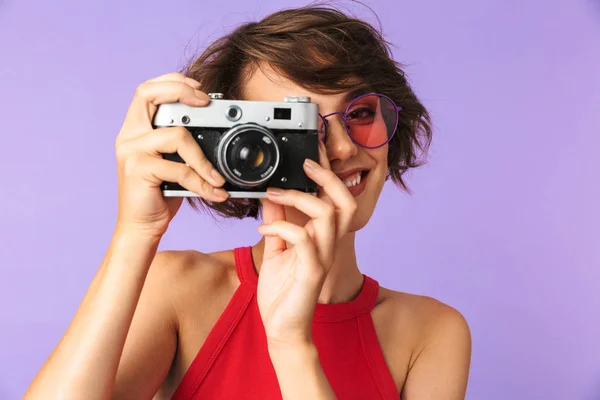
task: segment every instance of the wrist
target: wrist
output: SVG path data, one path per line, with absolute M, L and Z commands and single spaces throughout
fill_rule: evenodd
M 307 360 L 315 358 L 318 359 L 318 351 L 312 340 L 301 340 L 303 341 L 290 342 L 272 341 L 268 341 L 268 351 L 273 363 L 277 363 L 280 360 L 290 361 L 299 360 Z
M 158 247 L 158 246 L 163 235 L 153 233 L 147 230 L 136 228 L 131 226 L 121 225 L 117 225 L 114 231 L 113 236 L 112 245 L 118 248 L 133 246 L 141 246 Z
M 317 348 L 312 341 L 310 342 L 305 341 L 292 344 L 288 344 L 282 345 L 281 343 L 271 344 L 269 348 L 270 357 L 279 383 L 283 398 L 287 400 L 304 399 L 337 399 L 329 383 L 321 365 Z
M 160 241 L 160 237 L 152 236 L 139 231 L 117 228 L 113 234 L 107 254 L 103 263 L 103 267 L 109 270 L 115 270 L 122 271 L 124 269 L 137 276 L 141 273 L 146 274 L 156 254 Z

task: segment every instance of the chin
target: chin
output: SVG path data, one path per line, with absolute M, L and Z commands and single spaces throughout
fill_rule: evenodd
M 371 218 L 373 214 L 374 210 L 374 206 L 369 204 L 363 204 L 359 201 L 358 207 L 353 219 L 350 225 L 349 232 L 356 232 L 363 228 L 367 225 Z
M 354 233 L 360 230 L 366 226 L 370 219 L 370 216 L 362 216 L 356 215 L 352 222 L 350 226 L 349 233 Z

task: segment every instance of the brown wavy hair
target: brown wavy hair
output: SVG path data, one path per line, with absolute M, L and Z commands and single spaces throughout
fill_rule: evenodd
M 264 62 L 283 76 L 313 92 L 323 94 L 339 93 L 365 86 L 390 97 L 402 108 L 396 133 L 389 143 L 388 164 L 388 176 L 398 187 L 411 192 L 403 179 L 404 172 L 423 164 L 432 136 L 430 115 L 411 88 L 400 63 L 392 59 L 390 45 L 374 27 L 337 9 L 323 5 L 311 5 L 304 7 L 278 11 L 257 22 L 243 24 L 229 34 L 215 41 L 199 56 L 186 65 L 181 73 L 200 82 L 203 91 L 223 93 L 226 99 L 242 99 L 244 81 Z M 198 198 L 187 198 L 194 209 L 209 207 L 221 216 L 240 218 L 250 217 L 257 218 L 260 212 L 260 202 L 255 199 L 231 199 L 221 203 L 214 203 Z

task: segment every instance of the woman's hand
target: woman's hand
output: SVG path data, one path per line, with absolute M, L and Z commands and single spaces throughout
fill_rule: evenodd
M 180 102 L 190 106 L 206 106 L 210 98 L 199 89 L 199 83 L 179 73 L 170 73 L 147 81 L 138 86 L 115 144 L 118 172 L 118 228 L 131 228 L 156 237 L 161 237 L 182 203 L 182 198 L 163 198 L 160 186 L 163 181 L 176 182 L 205 199 L 216 202 L 225 201 L 229 195 L 219 187 L 225 182 L 222 176 L 214 169 L 188 131 L 183 127 L 174 127 L 153 129 L 152 120 L 159 104 Z M 165 160 L 161 154 L 176 152 L 181 156 L 186 164 Z
M 325 154 L 324 146 L 320 144 L 320 165 L 309 160 L 305 161 L 304 168 L 309 178 L 315 181 L 321 188 L 317 197 L 294 190 L 268 189 L 268 199 L 263 202 L 263 223 L 258 230 L 265 238 L 264 254 L 258 280 L 257 301 L 269 344 L 279 345 L 312 343 L 312 319 L 318 298 L 326 275 L 333 261 L 333 251 L 337 240 L 347 233 L 356 209 L 356 201 L 343 183 L 331 170 Z M 284 206 L 294 207 L 311 218 L 305 226 L 299 226 L 285 220 Z

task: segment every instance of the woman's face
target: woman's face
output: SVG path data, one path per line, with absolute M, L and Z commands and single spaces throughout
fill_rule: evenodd
M 387 161 L 388 145 L 375 149 L 365 149 L 355 144 L 348 135 L 345 129 L 340 114 L 328 118 L 328 132 L 326 142 L 327 155 L 332 170 L 347 186 L 357 179 L 360 173 L 361 183 L 349 189 L 357 201 L 357 210 L 350 229 L 353 233 L 365 226 L 373 213 L 374 209 L 383 187 L 387 172 Z M 285 96 L 309 96 L 312 102 L 318 104 L 320 114 L 322 115 L 345 110 L 348 103 L 353 99 L 346 99 L 348 92 L 332 95 L 324 95 L 311 92 L 283 77 L 266 65 L 256 68 L 244 85 L 243 94 L 244 100 L 261 101 L 283 101 Z M 286 218 L 299 224 L 304 223 L 308 217 L 297 210 L 286 208 Z

